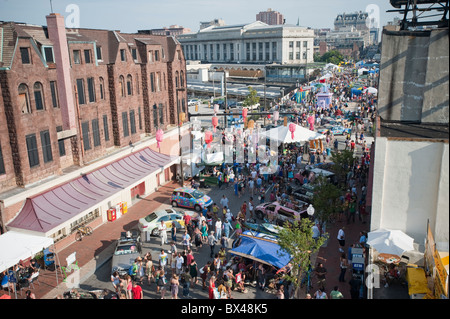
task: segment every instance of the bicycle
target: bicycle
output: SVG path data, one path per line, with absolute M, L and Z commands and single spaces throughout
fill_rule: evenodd
M 80 226 L 77 230 L 75 237 L 75 238 L 77 241 L 81 241 L 84 236 L 90 235 L 94 232 L 93 231 L 92 227 L 88 226 Z
M 313 269 L 312 268 L 310 264 L 308 267 L 308 269 L 303 277 L 301 282 L 300 285 L 301 288 L 305 287 L 306 284 L 306 288 L 305 290 L 307 295 L 313 287 L 312 284 Z

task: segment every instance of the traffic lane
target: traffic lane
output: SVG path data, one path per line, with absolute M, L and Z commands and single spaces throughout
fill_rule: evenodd
M 111 280 L 111 259 L 109 259 L 90 276 L 80 284 L 80 289 L 90 290 L 105 289 L 113 290 Z M 167 254 L 171 246 L 167 245 L 160 246 L 160 238 L 151 236 L 149 243 L 144 241 L 142 245 L 143 250 L 142 257 L 150 251 L 155 267 L 159 266 L 158 255 L 163 247 Z M 235 291 L 231 292 L 234 299 L 273 299 L 274 295 L 270 293 L 264 292 L 250 285 L 246 285 L 248 293 L 242 293 Z M 204 266 L 207 262 L 213 260 L 209 256 L 210 252 L 210 248 L 207 244 L 198 249 L 193 251 L 194 258 L 197 263 L 199 268 Z M 142 284 L 140 284 L 143 290 L 144 299 L 161 299 L 161 294 L 156 292 L 156 282 L 149 283 L 145 277 Z M 191 299 L 209 299 L 208 289 L 203 290 L 201 278 L 199 276 L 197 285 L 190 288 L 190 293 Z M 169 290 L 169 284 L 166 288 L 165 299 L 171 299 L 171 293 Z M 183 295 L 181 285 L 177 296 L 181 299 L 186 299 Z M 171 274 L 170 265 L 166 268 L 169 280 Z M 177 233 L 177 241 L 181 243 L 181 233 Z M 182 245 L 177 245 L 178 251 L 182 250 Z M 215 250 L 217 253 L 220 247 L 216 245 Z

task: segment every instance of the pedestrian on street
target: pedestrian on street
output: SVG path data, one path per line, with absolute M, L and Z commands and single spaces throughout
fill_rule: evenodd
M 326 278 L 327 271 L 325 267 L 324 267 L 322 263 L 319 263 L 315 270 L 316 277 L 317 279 L 317 283 L 319 286 L 320 287 L 325 288 Z
M 170 287 L 172 298 L 173 299 L 178 299 L 178 295 L 179 285 L 178 275 L 177 274 L 173 274 L 170 283 Z
M 159 255 L 159 261 L 161 269 L 163 269 L 164 270 L 166 265 L 167 265 L 168 256 L 165 252 L 164 249 L 161 249 L 161 251 Z
M 191 277 L 189 268 L 186 268 L 184 273 L 180 276 L 180 284 L 181 284 L 183 288 L 182 293 L 183 293 L 183 297 L 188 298 L 190 297 L 190 288 L 192 277 Z
M 207 241 L 208 235 L 208 228 L 207 224 L 205 220 L 203 220 L 200 231 L 201 231 L 202 241 L 204 243 L 208 242 Z
M 217 242 L 217 239 L 215 238 L 214 231 L 211 231 L 209 236 L 208 237 L 208 243 L 210 247 L 211 251 L 210 252 L 210 257 L 213 258 L 214 256 L 214 252 L 215 246 Z
M 219 240 L 222 235 L 222 229 L 223 227 L 221 219 L 220 218 L 218 219 L 217 220 L 215 224 L 215 236 L 216 240 Z
M 224 193 L 220 201 L 220 203 L 222 210 L 224 207 L 228 207 L 229 203 L 229 201 L 227 197 L 226 197 Z
M 339 229 L 337 237 L 339 244 L 339 250 L 341 253 L 344 252 L 345 242 L 345 233 L 344 231 L 345 227 L 343 226 Z
M 158 230 L 160 235 L 161 243 L 160 245 L 162 246 L 162 245 L 167 243 L 167 227 L 164 221 L 162 219 L 161 222 L 159 226 L 158 225 Z
M 173 221 L 172 223 L 171 232 L 171 236 L 172 240 L 176 245 L 177 241 L 176 234 L 177 230 L 175 221 Z
M 231 219 L 232 218 L 228 219 L 229 218 L 225 219 L 223 226 L 223 232 L 226 238 L 229 238 L 230 236 L 230 231 L 233 231 L 233 228 L 231 224 Z
M 136 283 L 138 282 L 134 281 L 133 280 L 132 287 L 132 293 L 133 299 L 143 299 L 143 291 L 141 286 Z
M 344 253 L 342 253 L 340 257 L 340 269 L 339 282 L 345 282 L 345 274 L 348 267 L 348 263 L 347 261 L 346 254 Z
M 164 270 L 161 269 L 159 273 L 159 278 L 157 282 L 157 286 L 161 294 L 161 299 L 164 299 L 165 294 L 166 290 L 166 284 L 167 282 Z
M 183 247 L 184 250 L 189 251 L 191 247 L 191 237 L 188 233 L 187 229 L 185 229 L 185 231 L 182 237 L 182 241 Z
M 360 294 L 361 280 L 360 280 L 356 277 L 358 276 L 354 274 L 352 277 L 352 278 L 349 283 L 350 287 L 351 300 L 352 299 L 359 299 Z
M 330 299 L 343 299 L 344 297 L 340 291 L 339 290 L 338 286 L 335 286 L 333 290 L 331 291 L 330 295 Z

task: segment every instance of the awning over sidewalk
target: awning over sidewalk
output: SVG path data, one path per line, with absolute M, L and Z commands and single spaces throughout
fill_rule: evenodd
M 38 195 L 27 199 L 22 209 L 16 218 L 6 226 L 13 228 L 24 229 L 41 233 L 46 233 L 72 218 L 96 205 L 102 201 L 117 193 L 174 161 L 174 157 L 156 152 L 148 148 L 139 151 L 122 158 L 64 184 L 58 186 Z

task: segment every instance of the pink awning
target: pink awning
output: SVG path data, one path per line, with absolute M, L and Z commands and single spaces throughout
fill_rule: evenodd
M 98 203 L 142 179 L 173 161 L 175 158 L 154 151 L 149 148 L 145 149 L 122 158 L 66 183 L 57 186 L 45 192 L 27 199 L 22 209 L 15 219 L 7 227 L 12 227 L 45 233 L 57 227 L 64 222 L 97 205 Z

